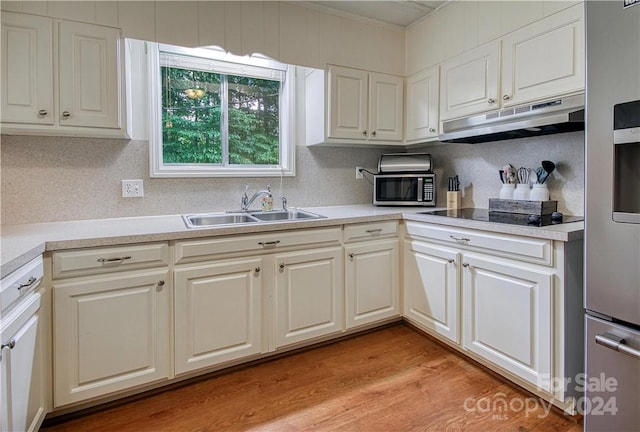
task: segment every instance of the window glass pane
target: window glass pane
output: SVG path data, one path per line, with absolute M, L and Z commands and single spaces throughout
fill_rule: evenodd
M 163 142 L 162 147 L 164 164 L 222 164 L 221 107 L 221 74 L 168 67 L 161 67 L 162 89 L 162 132 Z
M 276 165 L 280 164 L 279 145 L 279 103 L 280 81 L 228 75 L 228 103 L 229 107 L 228 120 L 228 133 L 229 163 L 244 165 Z

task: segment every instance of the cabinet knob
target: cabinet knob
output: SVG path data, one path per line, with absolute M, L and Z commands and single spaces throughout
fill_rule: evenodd
M 434 128 L 429 128 L 429 132 L 431 133 L 435 133 L 436 131 L 436 129 Z
M 495 99 L 491 98 L 486 101 L 490 104 L 494 104 L 496 102 Z
M 367 134 L 367 130 L 363 130 L 362 133 L 363 136 L 366 136 Z
M 48 113 L 48 111 L 43 109 L 42 109 L 38 111 L 38 115 L 42 117 L 46 116 Z
M 462 266 L 466 268 L 471 268 L 471 265 L 468 263 L 463 263 Z
M 69 111 L 64 111 L 63 113 L 62 111 L 62 116 L 64 119 L 68 119 L 70 116 L 71 115 Z
M 375 137 L 376 135 L 376 131 L 372 131 L 371 134 L 371 135 Z
M 161 287 L 165 285 L 165 281 L 164 280 L 160 280 L 157 282 L 157 286 Z
M 353 254 L 355 253 L 349 253 L 348 255 L 350 259 L 353 259 L 355 255 Z
M 507 101 L 511 98 L 510 97 L 509 95 L 503 95 L 503 98 L 501 98 L 505 101 Z
M 447 262 L 450 264 L 452 264 L 456 261 L 453 259 L 448 259 Z
M 285 270 L 283 269 L 287 266 L 283 263 L 282 263 L 280 264 L 279 265 L 279 269 L 281 270 Z
M 256 274 L 260 273 L 261 269 L 260 267 L 256 267 L 254 270 Z
M 0 345 L 0 351 L 1 351 L 5 348 L 13 349 L 15 347 L 16 343 L 15 339 L 12 338 L 7 342 Z

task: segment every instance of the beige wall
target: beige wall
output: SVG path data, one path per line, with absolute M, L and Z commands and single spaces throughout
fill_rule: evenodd
M 261 53 L 286 63 L 325 69 L 325 63 L 336 64 L 385 73 L 404 75 L 404 54 L 405 36 L 404 29 L 359 19 L 343 17 L 319 10 L 302 7 L 292 2 L 262 1 L 37 1 L 19 2 L 2 0 L 0 6 L 3 10 L 36 14 L 121 28 L 125 37 L 190 47 L 216 45 L 238 55 Z

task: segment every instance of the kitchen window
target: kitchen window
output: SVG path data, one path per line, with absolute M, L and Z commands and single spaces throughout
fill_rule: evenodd
M 293 110 L 294 67 L 263 58 L 234 56 L 217 49 L 201 48 L 193 49 L 151 43 L 149 55 L 151 66 L 151 131 L 150 138 L 151 177 L 203 177 L 290 176 L 294 174 Z

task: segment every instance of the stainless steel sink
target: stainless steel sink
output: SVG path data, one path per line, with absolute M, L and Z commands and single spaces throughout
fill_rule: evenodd
M 297 209 L 291 209 L 284 211 L 271 211 L 267 212 L 253 213 L 252 216 L 264 222 L 273 221 L 301 220 L 308 219 L 312 219 L 323 218 L 324 216 L 319 215 L 301 210 Z
M 188 229 L 189 228 L 193 228 L 223 225 L 229 225 L 253 223 L 258 223 L 259 220 L 246 213 L 212 213 L 208 214 L 183 215 L 183 219 Z
M 264 212 L 240 212 L 218 213 L 199 214 L 187 215 L 182 216 L 187 228 L 203 228 L 224 225 L 232 225 L 251 224 L 273 222 L 280 222 L 315 219 L 324 218 L 325 216 L 320 215 L 298 209 L 291 209 L 287 210 L 280 210 Z

